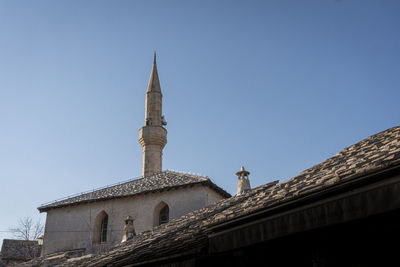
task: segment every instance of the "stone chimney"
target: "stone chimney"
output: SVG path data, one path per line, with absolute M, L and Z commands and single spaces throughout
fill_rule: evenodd
M 236 174 L 238 177 L 238 184 L 237 195 L 239 195 L 251 190 L 250 183 L 248 176 L 249 176 L 250 172 L 246 171 L 244 167 L 242 166 L 240 170 Z

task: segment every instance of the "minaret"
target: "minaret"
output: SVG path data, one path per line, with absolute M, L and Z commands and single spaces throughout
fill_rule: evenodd
M 237 195 L 239 195 L 251 190 L 250 183 L 248 176 L 249 176 L 250 172 L 246 171 L 244 167 L 242 166 L 239 172 L 235 173 L 238 177 L 238 182 Z
M 154 61 L 146 94 L 145 111 L 145 126 L 139 130 L 139 142 L 143 149 L 143 162 L 142 175 L 147 176 L 162 171 L 162 151 L 167 142 L 167 130 L 163 127 L 166 123 L 162 114 L 162 96 L 156 62 L 156 53 L 154 53 Z

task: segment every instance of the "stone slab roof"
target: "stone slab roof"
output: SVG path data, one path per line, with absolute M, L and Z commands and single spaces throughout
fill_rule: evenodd
M 133 262 L 137 263 L 150 262 L 154 259 L 177 255 L 183 256 L 198 252 L 207 247 L 209 228 L 267 208 L 271 208 L 326 189 L 330 187 L 355 178 L 364 174 L 400 165 L 400 127 L 394 127 L 369 137 L 353 145 L 346 148 L 332 157 L 302 172 L 298 175 L 282 183 L 274 182 L 263 185 L 241 195 L 222 200 L 214 204 L 193 212 L 155 228 L 151 231 L 142 232 L 131 240 L 115 247 L 107 252 L 82 259 L 72 259 L 60 262 L 58 266 L 122 266 Z M 43 264 L 43 260 L 36 263 Z M 37 266 L 32 262 L 30 266 Z
M 150 176 L 125 182 L 118 184 L 109 186 L 99 189 L 58 200 L 42 205 L 38 209 L 41 213 L 52 209 L 84 203 L 131 196 L 170 189 L 174 189 L 186 186 L 190 186 L 200 184 L 209 187 L 226 198 L 232 196 L 212 182 L 209 178 L 195 175 L 187 174 L 171 171 L 165 171 Z
M 37 241 L 7 239 L 3 239 L 2 247 L 1 252 L 1 256 L 2 260 L 26 261 L 30 260 L 33 258 L 40 256 L 40 247 Z

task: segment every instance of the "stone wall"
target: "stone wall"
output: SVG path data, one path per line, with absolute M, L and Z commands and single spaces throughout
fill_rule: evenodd
M 195 186 L 148 194 L 131 197 L 101 201 L 50 210 L 47 213 L 43 249 L 43 255 L 47 255 L 56 252 L 84 248 L 89 252 L 97 253 L 121 242 L 124 224 L 124 220 L 127 216 L 131 216 L 135 219 L 134 224 L 136 233 L 152 229 L 155 223 L 154 216 L 154 211 L 158 205 L 162 202 L 166 203 L 169 207 L 169 219 L 177 218 L 190 212 L 216 202 L 223 198 L 219 194 L 207 187 L 200 185 Z M 108 214 L 107 242 L 102 244 L 94 243 L 94 235 L 99 233 L 94 233 L 96 216 L 103 211 Z

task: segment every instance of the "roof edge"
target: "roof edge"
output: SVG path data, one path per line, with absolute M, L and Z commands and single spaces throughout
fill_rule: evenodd
M 344 187 L 350 184 L 356 183 L 357 181 L 361 182 L 367 182 L 371 179 L 365 180 L 365 178 L 371 178 L 393 172 L 394 171 L 400 171 L 400 160 L 397 160 L 391 163 L 393 164 L 388 164 L 367 169 L 362 169 L 358 172 L 353 173 L 346 176 L 340 176 L 338 182 L 325 187 L 315 189 L 310 191 L 305 194 L 301 194 L 285 200 L 284 201 L 280 201 L 274 205 L 268 205 L 250 213 L 240 215 L 240 216 L 230 219 L 215 222 L 209 225 L 209 231 L 217 231 L 223 228 L 228 227 L 246 219 L 262 214 L 271 210 L 275 210 L 284 208 L 289 205 L 293 205 L 297 203 L 313 197 L 318 197 L 319 195 L 328 194 L 336 190 L 340 187 Z
M 203 178 L 206 179 L 202 181 L 185 184 L 165 187 L 153 190 L 149 190 L 132 194 L 120 196 L 116 196 L 106 197 L 95 199 L 85 200 L 73 203 L 62 204 L 55 206 L 51 206 L 43 205 L 37 208 L 40 213 L 49 211 L 49 210 L 67 207 L 96 202 L 109 200 L 113 199 L 117 199 L 137 196 L 152 193 L 162 192 L 166 190 L 183 188 L 184 187 L 195 185 L 203 185 L 207 186 L 211 189 L 225 198 L 231 197 L 231 195 L 226 191 L 211 181 L 211 179 L 207 177 L 190 174 L 186 174 L 184 175 L 189 175 Z M 128 181 L 116 184 L 110 186 L 118 185 L 132 181 L 138 179 L 133 179 Z M 183 173 L 176 172 L 167 170 L 159 173 L 167 172 L 171 172 L 180 174 L 184 174 Z M 75 195 L 78 196 L 94 191 L 87 191 L 87 192 Z M 48 204 L 49 205 L 65 199 L 60 199 L 62 200 L 57 200 Z M 104 187 L 96 190 L 104 189 L 108 187 Z M 64 198 L 67 199 L 69 198 Z

